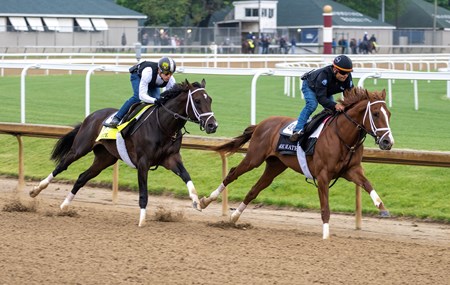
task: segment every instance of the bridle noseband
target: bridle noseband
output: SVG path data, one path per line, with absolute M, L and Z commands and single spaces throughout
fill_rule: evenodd
M 370 107 L 373 105 L 378 103 L 385 104 L 385 101 L 381 100 L 376 101 L 372 102 L 369 101 L 366 108 L 366 111 L 363 118 L 363 126 L 364 124 L 367 116 L 369 120 L 372 132 L 368 132 L 371 136 L 375 138 L 375 143 L 377 144 L 387 135 L 391 134 L 391 131 L 389 126 L 384 128 L 377 128 L 374 122 L 372 113 Z M 377 133 L 381 131 L 385 131 L 381 137 L 377 136 Z
M 186 116 L 184 116 L 173 111 L 168 108 L 163 104 L 160 105 L 164 108 L 165 112 L 166 111 L 173 115 L 175 119 L 179 118 L 183 120 L 193 122 L 199 124 L 201 130 L 203 131 L 209 120 L 214 117 L 214 113 L 210 112 L 200 113 L 197 109 L 194 103 L 193 94 L 199 91 L 205 91 L 205 88 L 198 88 L 193 91 L 189 90 L 185 109 L 187 115 L 190 107 L 192 110 L 196 119 L 197 120 L 194 120 Z M 201 118 L 206 117 L 206 120 Z
M 391 132 L 390 127 L 381 128 L 377 128 L 377 127 L 374 122 L 372 113 L 370 107 L 375 104 L 382 103 L 380 104 L 385 104 L 385 101 L 381 100 L 380 100 L 372 102 L 368 101 L 364 115 L 363 120 L 361 125 L 352 118 L 345 112 L 343 113 L 348 120 L 355 124 L 358 128 L 362 130 L 366 133 L 370 135 L 375 139 L 375 143 L 378 144 L 385 136 L 390 134 Z M 370 130 L 364 127 L 365 122 L 367 117 L 369 118 L 370 126 Z M 381 137 L 380 137 L 376 134 L 381 131 L 385 131 Z

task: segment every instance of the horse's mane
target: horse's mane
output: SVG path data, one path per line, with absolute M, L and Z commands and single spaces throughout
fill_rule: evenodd
M 355 87 L 350 90 L 344 92 L 344 98 L 342 99 L 338 99 L 338 102 L 344 105 L 346 108 L 364 100 L 383 100 L 381 93 L 376 91 L 374 92 L 370 92 L 366 89 L 361 87 Z
M 184 92 L 188 92 L 190 86 L 197 87 L 195 88 L 200 88 L 201 84 L 197 82 L 190 84 L 186 81 L 184 81 L 174 85 L 171 89 L 164 91 L 160 96 L 160 102 L 163 104 L 167 102 L 167 101 L 176 97 L 180 94 Z

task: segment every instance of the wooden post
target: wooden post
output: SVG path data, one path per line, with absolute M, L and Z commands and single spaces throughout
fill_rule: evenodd
M 223 216 L 227 216 L 228 214 L 228 190 L 226 186 L 225 188 L 222 192 L 222 214 Z M 227 156 L 222 153 L 221 152 L 222 166 L 222 180 L 224 180 L 227 175 L 228 169 L 227 171 L 228 165 Z
M 18 135 L 16 135 L 16 137 L 18 141 L 19 150 L 18 153 L 19 153 L 18 158 L 18 184 L 16 188 L 17 193 L 18 192 L 23 191 L 25 185 L 24 172 L 24 158 L 23 143 L 22 136 Z
M 356 229 L 359 230 L 362 228 L 362 202 L 361 191 L 360 186 L 355 184 L 356 185 L 355 192 L 355 200 L 356 204 L 355 211 L 355 217 Z
M 119 171 L 119 161 L 118 161 L 114 164 L 113 169 L 113 178 L 112 197 L 112 203 L 115 204 L 117 203 L 118 197 Z

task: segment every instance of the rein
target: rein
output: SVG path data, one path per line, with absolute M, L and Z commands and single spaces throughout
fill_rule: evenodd
M 189 108 L 190 106 L 196 118 L 196 120 L 194 120 L 186 116 L 184 116 L 171 110 L 168 108 L 163 104 L 160 105 L 164 108 L 165 112 L 166 111 L 171 114 L 172 114 L 175 119 L 180 119 L 198 124 L 199 124 L 200 128 L 200 130 L 204 131 L 204 126 L 210 118 L 214 116 L 214 112 L 199 113 L 194 103 L 192 95 L 196 92 L 199 91 L 205 90 L 205 88 L 198 88 L 193 91 L 189 90 L 185 108 L 186 114 L 188 114 Z M 163 129 L 160 123 L 159 118 L 158 120 L 158 124 L 161 129 Z M 208 116 L 206 120 L 202 120 L 203 116 Z M 157 118 L 159 117 L 158 115 Z M 201 123 L 204 122 L 203 124 Z
M 193 97 L 192 96 L 195 92 L 205 90 L 205 88 L 198 88 L 193 91 L 189 90 L 188 95 L 186 102 L 186 114 L 188 114 L 190 107 L 195 116 L 196 120 L 191 119 L 187 116 L 184 116 L 178 113 L 173 111 L 162 104 L 161 105 L 165 111 L 172 115 L 175 120 L 180 119 L 198 124 L 203 132 L 205 126 L 209 119 L 213 117 L 214 113 L 212 112 L 200 113 L 195 106 Z M 156 112 L 156 119 L 158 126 L 168 137 L 172 137 L 172 140 L 176 140 L 179 136 L 179 130 L 174 133 L 176 134 L 169 134 L 166 130 L 161 124 L 159 117 L 159 112 Z M 202 117 L 206 117 L 204 116 L 208 116 L 206 120 L 202 120 Z
M 371 135 L 375 139 L 375 143 L 378 144 L 380 140 L 391 132 L 389 127 L 385 128 L 377 128 L 374 122 L 372 113 L 370 107 L 375 104 L 382 103 L 386 102 L 379 100 L 372 102 L 368 101 L 364 115 L 363 119 L 362 124 L 357 122 L 345 112 L 343 112 L 345 118 L 351 122 L 359 129 L 358 136 L 355 143 L 352 145 L 348 145 L 343 139 L 339 132 L 339 128 L 337 126 L 337 118 L 339 114 L 335 115 L 332 120 L 334 120 L 336 125 L 335 132 L 339 139 L 344 145 L 348 150 L 349 157 L 345 167 L 342 167 L 336 178 L 329 187 L 330 188 L 334 185 L 341 176 L 346 168 L 347 168 L 354 154 L 357 150 L 364 142 L 367 134 Z M 364 123 L 367 117 L 369 119 L 371 130 L 370 131 L 364 127 Z M 380 131 L 386 131 L 382 136 L 378 138 L 376 133 Z M 315 179 L 314 180 L 314 184 L 316 184 Z

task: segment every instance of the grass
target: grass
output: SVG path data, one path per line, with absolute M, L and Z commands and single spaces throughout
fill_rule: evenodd
M 368 178 L 393 215 L 450 222 L 450 178 L 450 169 L 444 168 L 364 163 L 364 167 Z M 397 80 L 393 85 L 393 90 L 391 127 L 396 141 L 394 148 L 404 148 L 422 150 L 450 151 L 450 101 L 446 96 L 446 82 L 419 82 L 419 111 L 414 110 L 413 83 Z M 26 123 L 72 125 L 84 119 L 84 87 L 85 75 L 28 76 L 26 82 Z M 188 78 L 190 82 L 206 79 L 208 93 L 213 97 L 213 109 L 219 124 L 218 132 L 210 136 L 229 137 L 239 135 L 250 122 L 250 95 L 251 77 L 241 76 L 194 76 L 181 74 L 176 76 L 177 82 Z M 274 181 L 254 202 L 282 206 L 318 210 L 319 204 L 316 187 L 305 182 L 303 177 L 288 169 Z M 284 96 L 284 78 L 264 76 L 258 79 L 257 90 L 257 122 L 271 115 L 284 115 L 296 117 L 304 104 L 297 90 L 296 98 Z M 182 156 L 200 195 L 208 195 L 221 183 L 221 162 L 216 153 L 182 149 Z M 119 107 L 132 94 L 128 76 L 121 74 L 114 75 L 98 73 L 91 78 L 91 111 L 107 107 Z M 25 173 L 28 179 L 40 180 L 48 175 L 55 166 L 48 158 L 56 140 L 24 137 Z M 20 77 L 0 77 L 0 95 L 2 102 L 1 122 L 20 122 Z M 186 186 L 176 175 L 162 168 L 149 174 L 149 193 L 156 194 L 170 192 L 179 197 L 187 197 Z M 354 212 L 354 185 L 342 179 L 330 190 L 330 206 L 333 212 Z M 0 175 L 17 176 L 17 139 L 8 135 L 0 135 Z M 242 176 L 229 187 L 229 200 L 240 202 L 262 172 L 261 167 Z M 121 163 L 119 180 L 121 189 L 137 190 L 137 172 Z M 74 181 L 90 163 L 93 156 L 89 155 L 74 163 L 66 172 L 59 174 L 58 179 Z M 369 196 L 363 194 L 363 211 L 367 216 L 378 213 Z M 111 184 L 112 168 L 108 168 L 92 181 L 99 184 Z M 372 80 L 366 80 L 366 89 L 379 90 L 387 87 L 387 81 L 378 80 L 376 86 Z M 195 124 L 187 123 L 187 130 L 193 135 L 204 135 Z M 240 153 L 229 158 L 229 167 L 237 165 L 243 157 Z M 376 147 L 369 136 L 365 143 L 366 147 Z

